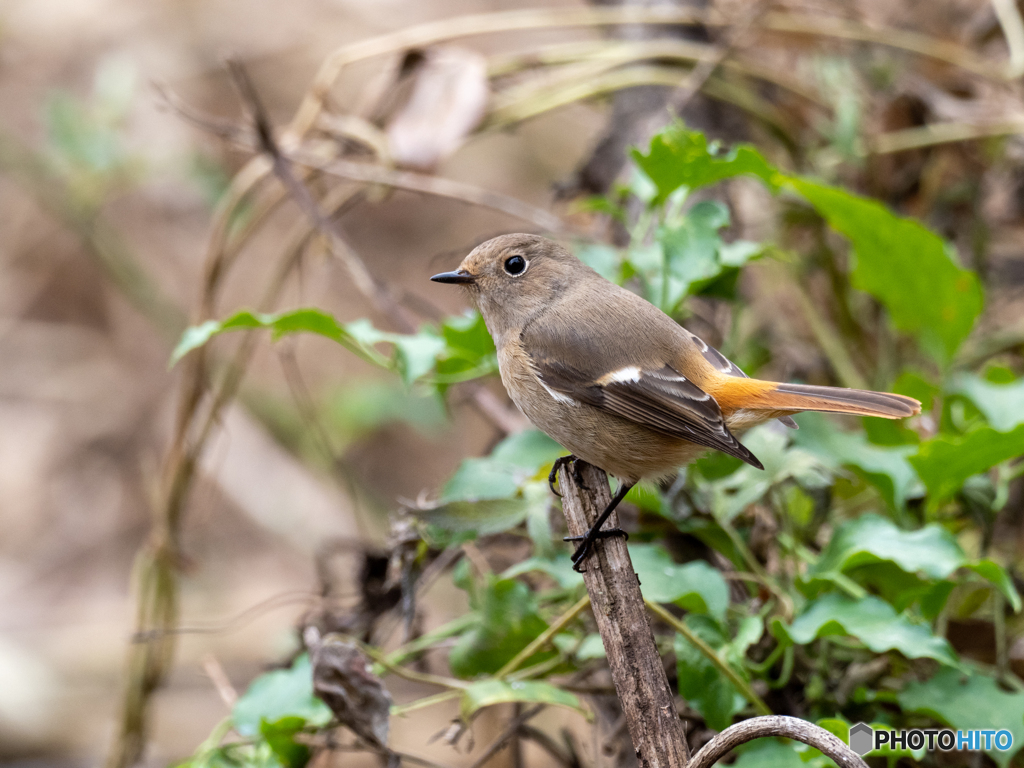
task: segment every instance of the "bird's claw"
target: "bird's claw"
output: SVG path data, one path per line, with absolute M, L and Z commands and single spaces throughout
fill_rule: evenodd
M 628 533 L 620 528 L 613 528 L 594 531 L 592 530 L 583 535 L 563 537 L 563 541 L 569 542 L 580 541 L 580 545 L 570 557 L 575 571 L 583 574 L 584 570 L 581 566 L 592 553 L 594 543 L 600 539 L 622 536 L 627 541 L 629 537 Z
M 563 467 L 571 464 L 577 484 L 582 485 L 579 473 L 578 460 L 574 454 L 558 457 L 554 462 L 548 477 L 549 488 L 553 494 L 561 498 L 562 494 L 556 489 L 557 477 L 558 471 Z

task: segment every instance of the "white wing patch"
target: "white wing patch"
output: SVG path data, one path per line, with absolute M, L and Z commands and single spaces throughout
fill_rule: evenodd
M 612 383 L 636 383 L 640 381 L 641 372 L 639 368 L 635 366 L 628 366 L 606 374 L 599 378 L 597 383 L 603 386 Z
M 570 397 L 552 389 L 546 384 L 540 376 L 537 376 L 537 379 L 541 385 L 554 400 L 560 403 L 574 406 L 578 406 L 579 402 Z

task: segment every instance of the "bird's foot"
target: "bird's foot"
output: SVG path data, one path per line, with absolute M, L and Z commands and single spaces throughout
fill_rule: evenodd
M 551 492 L 555 495 L 561 498 L 562 494 L 556 489 L 557 477 L 558 472 L 562 467 L 571 465 L 574 478 L 578 486 L 586 490 L 581 477 L 580 470 L 579 459 L 573 453 L 556 459 L 549 474 L 548 481 Z
M 584 572 L 582 565 L 593 552 L 593 546 L 596 540 L 621 536 L 628 541 L 629 535 L 625 530 L 617 528 L 597 530 L 592 528 L 584 535 L 562 537 L 565 542 L 581 542 L 571 557 L 573 565 L 573 570 L 580 573 Z

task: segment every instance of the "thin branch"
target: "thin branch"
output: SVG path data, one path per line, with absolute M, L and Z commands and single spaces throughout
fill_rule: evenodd
M 560 616 L 542 633 L 512 658 L 495 673 L 495 678 L 501 678 L 515 671 L 524 661 L 544 647 L 551 639 L 590 605 L 590 595 L 584 595 L 570 608 Z
M 950 143 L 1008 136 L 1024 133 L 1024 119 L 1018 119 L 981 125 L 947 122 L 909 128 L 880 134 L 869 142 L 868 154 L 888 154 Z
M 241 97 L 251 112 L 255 128 L 259 149 L 271 159 L 273 171 L 294 200 L 320 231 L 329 237 L 333 250 L 346 266 L 358 290 L 372 302 L 377 309 L 405 332 L 414 332 L 416 324 L 409 312 L 395 301 L 386 287 L 374 278 L 360 258 L 355 253 L 334 221 L 326 217 L 306 186 L 299 181 L 292 170 L 290 159 L 283 154 L 277 145 L 269 119 L 256 90 L 241 63 L 234 59 L 228 59 L 227 65 Z
M 781 737 L 790 738 L 812 746 L 833 760 L 841 768 L 867 768 L 865 761 L 834 735 L 817 725 L 792 717 L 773 715 L 747 720 L 727 728 L 702 747 L 688 764 L 687 768 L 709 768 L 737 746 L 760 737 Z
M 593 607 L 593 612 L 605 649 L 611 676 L 623 710 L 638 760 L 645 768 L 682 768 L 688 764 L 689 753 L 681 722 L 676 711 L 675 699 L 646 613 L 637 575 L 633 568 L 625 542 L 621 537 L 602 539 L 588 560 L 583 576 Z M 577 462 L 578 473 L 564 466 L 559 469 L 558 480 L 563 495 L 562 504 L 570 535 L 584 535 L 611 500 L 606 473 L 590 465 Z M 614 512 L 606 524 L 611 528 L 618 524 Z
M 389 169 L 367 163 L 337 159 L 325 159 L 307 150 L 296 150 L 289 154 L 289 159 L 298 164 L 313 168 L 327 174 L 361 182 L 375 184 L 457 200 L 466 203 L 492 209 L 531 223 L 543 230 L 556 233 L 567 232 L 567 227 L 562 220 L 544 210 L 509 196 L 488 190 L 463 182 L 422 173 Z

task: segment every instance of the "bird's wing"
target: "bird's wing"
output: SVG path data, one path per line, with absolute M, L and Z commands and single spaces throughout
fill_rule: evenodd
M 695 335 L 689 334 L 705 359 L 720 372 L 726 375 L 743 378 L 750 378 L 747 374 L 734 363 L 727 358 L 719 351 L 711 346 Z M 799 429 L 797 423 L 789 416 L 778 417 L 779 422 L 791 429 Z
M 528 349 L 533 367 L 545 387 L 562 395 L 613 414 L 656 431 L 732 455 L 758 468 L 763 468 L 759 460 L 734 437 L 725 424 L 722 413 L 716 400 L 668 364 L 652 371 L 636 365 L 625 365 L 596 377 L 571 365 L 559 357 Z

